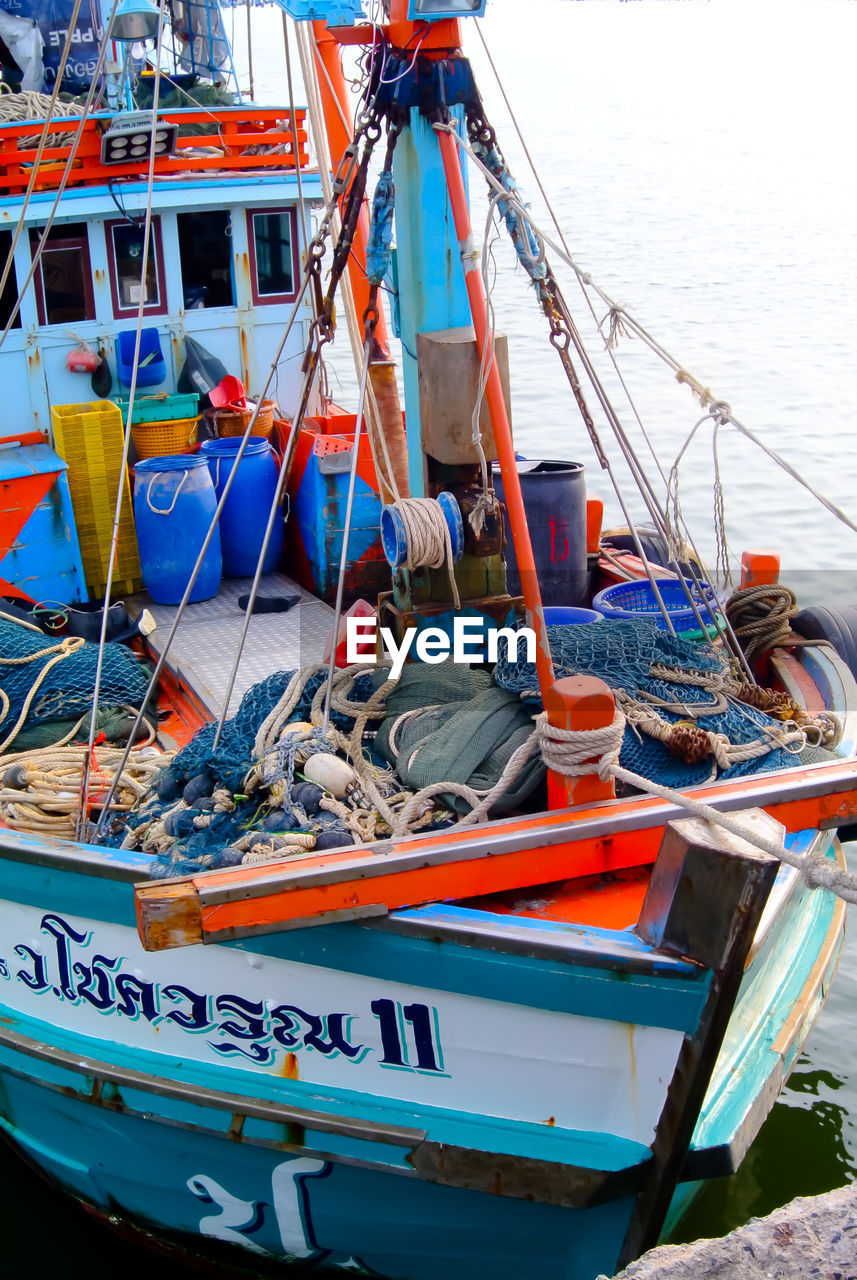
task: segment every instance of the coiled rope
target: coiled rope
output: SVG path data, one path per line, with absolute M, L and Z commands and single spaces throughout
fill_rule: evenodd
M 38 92 L 30 91 L 16 93 L 0 91 L 0 125 L 41 120 L 46 120 L 52 115 L 54 104 L 52 97 Z M 83 106 L 73 103 L 61 103 L 63 118 L 78 118 L 86 113 Z M 73 131 L 54 135 L 51 140 L 51 146 L 65 146 L 70 145 L 74 137 Z M 38 145 L 39 135 L 18 138 L 18 149 L 28 150 Z
M 569 777 L 595 774 L 604 781 L 615 779 L 673 803 L 679 808 L 704 821 L 721 827 L 797 870 L 806 884 L 813 888 L 821 887 L 850 903 L 857 903 L 857 876 L 842 870 L 824 855 L 801 855 L 790 852 L 784 845 L 748 829 L 734 818 L 673 788 L 656 783 L 619 765 L 618 761 L 626 724 L 625 714 L 617 704 L 611 725 L 595 730 L 564 730 L 550 725 L 544 712 L 537 717 L 536 733 L 543 760 L 548 768 Z
M 2 781 L 0 788 L 0 815 L 5 825 L 14 830 L 73 839 L 76 829 L 84 765 L 89 763 L 92 785 L 88 803 L 91 808 L 101 808 L 109 788 L 116 778 L 116 790 L 110 805 L 109 813 L 125 813 L 149 792 L 157 775 L 171 760 L 174 753 L 145 750 L 147 743 L 135 749 L 123 767 L 124 749 L 104 746 L 91 753 L 86 745 L 52 747 L 20 753 L 4 758 Z
M 753 585 L 735 591 L 725 605 L 725 612 L 748 660 L 752 662 L 756 657 L 787 640 L 791 631 L 790 622 L 798 612 L 795 593 L 787 587 L 777 584 Z
M 391 504 L 402 520 L 406 539 L 407 557 L 404 567 L 411 570 L 423 567 L 438 568 L 446 564 L 455 610 L 460 609 L 461 604 L 453 567 L 453 552 L 449 529 L 441 507 L 434 498 L 400 498 Z

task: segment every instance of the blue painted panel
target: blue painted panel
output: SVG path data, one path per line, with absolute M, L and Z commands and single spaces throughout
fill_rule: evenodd
M 396 1126 L 424 1131 L 429 1141 L 480 1151 L 557 1162 L 600 1171 L 621 1171 L 648 1162 L 650 1150 L 637 1141 L 601 1132 L 589 1132 L 460 1111 L 452 1108 L 381 1097 L 356 1090 L 318 1085 L 273 1074 L 258 1073 L 240 1063 L 214 1064 L 141 1051 L 110 1040 L 96 1041 L 30 1018 L 10 1017 L 6 1023 L 33 1040 L 51 1043 L 57 1050 L 102 1061 L 161 1080 L 180 1080 L 200 1089 L 200 1103 L 156 1096 L 143 1087 L 121 1086 L 121 1099 L 130 1112 L 153 1113 L 169 1120 L 227 1133 L 232 1113 L 205 1105 L 202 1090 L 211 1089 L 253 1100 L 324 1113 L 371 1124 Z M 311 1120 L 306 1123 L 306 1141 L 347 1159 L 359 1158 L 395 1168 L 411 1168 L 406 1158 L 408 1147 L 314 1130 Z M 40 1061 L 0 1044 L 0 1075 L 5 1069 L 68 1093 L 69 1089 L 87 1098 L 92 1087 L 92 1078 L 50 1061 Z M 284 1137 L 283 1122 L 248 1120 L 244 1131 L 248 1137 L 279 1141 L 300 1141 L 293 1137 Z
M 207 1240 L 226 1241 L 263 1257 L 344 1265 L 352 1258 L 381 1276 L 412 1280 L 479 1280 L 520 1280 L 521 1275 L 542 1275 L 563 1280 L 590 1280 L 600 1272 L 612 1273 L 634 1201 L 627 1196 L 589 1210 L 572 1210 L 442 1186 L 393 1173 L 326 1161 L 310 1152 L 295 1157 L 261 1147 L 111 1111 L 54 1093 L 4 1073 L 10 1120 L 0 1124 L 40 1166 L 85 1201 L 135 1221 L 185 1235 L 198 1248 Z
M 708 972 L 650 976 L 480 949 L 475 947 L 397 935 L 356 923 L 289 931 L 228 945 L 240 950 L 441 990 L 544 1009 L 692 1032 L 696 1028 L 710 978 Z M 45 909 L 135 927 L 134 904 L 129 883 L 67 871 L 51 871 L 10 860 L 4 864 L 5 898 Z
M 692 1146 L 697 1149 L 730 1145 L 773 1074 L 781 1070 L 787 1075 L 798 1055 L 821 1006 L 844 939 L 844 915 L 837 931 L 834 917 L 840 906 L 831 894 L 809 889 L 801 882 L 795 890 L 744 977 L 735 1010 L 694 1135 Z M 829 948 L 826 972 L 818 975 L 818 986 L 791 1041 L 776 1053 L 773 1048 L 814 970 L 826 941 Z
M 52 600 L 67 604 L 87 599 L 84 573 L 66 474 L 66 463 L 47 444 L 19 445 L 0 442 L 0 522 L 13 529 L 27 500 L 22 493 L 22 484 L 28 477 L 55 475 L 54 480 L 45 496 L 34 507 L 0 563 L 0 576 L 36 600 Z
M 409 478 L 412 497 L 424 494 L 415 334 L 469 325 L 471 320 L 460 256 L 437 139 L 430 124 L 415 107 L 410 113 L 410 127 L 402 132 L 394 154 L 394 176 L 397 194 L 396 223 L 399 318 L 401 331 L 405 405 L 408 424 Z M 461 107 L 452 108 L 452 114 L 460 121 L 464 119 Z M 433 263 L 432 271 L 426 271 L 424 263 Z

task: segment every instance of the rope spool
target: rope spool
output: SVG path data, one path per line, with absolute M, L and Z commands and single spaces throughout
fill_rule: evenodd
M 385 556 L 392 567 L 403 567 L 412 570 L 423 567 L 439 568 L 446 563 L 452 595 L 456 609 L 460 608 L 460 599 L 452 565 L 461 559 L 464 547 L 463 523 L 459 506 L 452 494 L 443 492 L 438 499 L 422 498 L 402 498 L 383 508 L 381 520 L 381 537 Z

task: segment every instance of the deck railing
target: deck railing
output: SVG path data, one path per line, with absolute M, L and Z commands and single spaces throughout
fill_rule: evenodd
M 192 173 L 203 176 L 226 172 L 288 170 L 295 169 L 295 138 L 301 167 L 309 163 L 305 111 L 297 109 L 294 134 L 289 109 L 246 104 L 234 107 L 165 110 L 157 114 L 159 120 L 178 124 L 180 133 L 175 154 L 155 158 L 155 175 L 161 177 Z M 98 185 L 130 177 L 146 178 L 149 157 L 129 158 L 111 166 L 101 164 L 101 137 L 114 119 L 113 113 L 97 113 L 86 120 L 67 186 Z M 34 121 L 0 126 L 0 193 L 11 194 L 24 193 L 29 182 L 44 121 Z M 67 164 L 79 118 L 54 119 L 49 126 L 49 141 L 40 160 L 36 190 L 53 190 L 58 187 Z M 193 134 L 181 136 L 182 129 L 193 124 Z

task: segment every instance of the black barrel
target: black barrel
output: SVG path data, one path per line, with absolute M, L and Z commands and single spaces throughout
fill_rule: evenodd
M 519 459 L 517 465 L 543 605 L 575 606 L 584 601 L 587 593 L 586 498 L 583 464 L 568 461 Z M 509 593 L 520 594 L 521 586 L 507 513 L 505 517 L 507 580 Z M 495 487 L 500 501 L 505 501 L 499 465 L 495 463 L 493 469 Z

